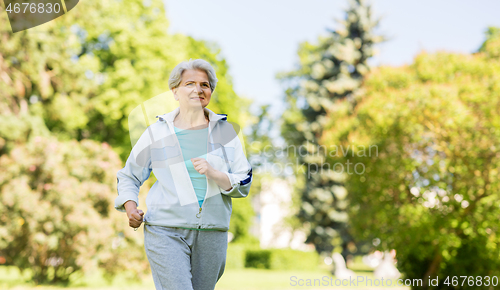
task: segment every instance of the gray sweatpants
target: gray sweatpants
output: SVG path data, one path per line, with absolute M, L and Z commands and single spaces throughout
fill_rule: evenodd
M 145 250 L 151 267 L 154 282 L 157 290 L 213 290 L 217 282 L 224 272 L 228 240 L 228 236 L 227 232 L 217 231 L 201 231 L 150 225 L 144 225 Z

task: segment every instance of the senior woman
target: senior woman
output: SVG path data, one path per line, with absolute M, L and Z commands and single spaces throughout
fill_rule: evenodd
M 217 114 L 206 108 L 210 101 L 217 82 L 215 71 L 209 63 L 200 59 L 179 63 L 170 74 L 169 86 L 180 107 L 159 117 L 157 122 L 148 127 L 133 148 L 124 168 L 118 172 L 118 196 L 115 201 L 115 208 L 120 211 L 126 211 L 130 226 L 136 229 L 144 222 L 144 230 L 145 248 L 151 268 L 156 289 L 201 290 L 215 288 L 215 284 L 223 274 L 225 265 L 229 224 L 232 208 L 230 199 L 244 197 L 248 195 L 252 179 L 252 169 L 245 156 L 242 145 L 235 130 L 224 114 Z M 149 177 L 152 170 L 158 180 L 151 188 L 146 198 L 147 214 L 137 208 L 139 188 Z

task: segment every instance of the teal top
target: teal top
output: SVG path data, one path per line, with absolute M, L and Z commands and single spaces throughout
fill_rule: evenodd
M 199 157 L 200 158 L 206 159 L 207 149 L 206 147 L 208 135 L 208 127 L 203 129 L 193 130 L 188 130 L 180 129 L 174 126 L 175 133 L 179 141 L 185 164 L 187 169 L 199 203 L 200 208 L 201 207 L 205 197 L 207 188 L 207 180 L 205 175 L 199 173 L 194 167 L 190 159 Z

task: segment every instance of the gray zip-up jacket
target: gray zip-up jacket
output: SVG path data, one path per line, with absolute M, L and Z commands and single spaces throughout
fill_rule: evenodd
M 232 187 L 228 192 L 221 188 L 212 180 L 207 178 L 207 189 L 205 199 L 200 207 L 183 158 L 181 149 L 174 130 L 173 120 L 180 111 L 179 107 L 169 113 L 159 116 L 159 120 L 147 128 L 133 148 L 124 168 L 117 173 L 118 185 L 118 196 L 115 200 L 115 208 L 120 211 L 125 212 L 124 203 L 130 200 L 135 201 L 139 206 L 138 197 L 140 187 L 149 177 L 152 170 L 158 180 L 150 189 L 146 198 L 147 211 L 144 217 L 145 223 L 149 225 L 155 225 L 228 231 L 232 209 L 231 198 L 241 198 L 247 196 L 252 182 L 252 169 L 245 155 L 244 149 L 232 124 L 228 122 L 226 116 L 216 114 L 209 109 L 205 108 L 209 115 L 209 120 L 207 150 L 207 161 L 215 169 L 225 173 L 229 179 Z

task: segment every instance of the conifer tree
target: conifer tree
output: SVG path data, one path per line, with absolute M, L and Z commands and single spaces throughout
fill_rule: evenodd
M 364 77 L 369 70 L 368 59 L 374 55 L 374 45 L 385 39 L 375 34 L 374 30 L 380 20 L 373 20 L 371 8 L 364 0 L 351 0 L 343 21 L 338 21 L 340 25 L 326 37 L 320 37 L 317 46 L 306 42 L 300 45 L 299 51 L 300 63 L 299 68 L 280 77 L 284 81 L 288 83 L 287 102 L 289 106 L 283 115 L 282 135 L 290 146 L 294 146 L 296 150 L 287 150 L 295 153 L 291 158 L 297 158 L 300 165 L 296 170 L 297 181 L 296 192 L 299 203 L 297 218 L 308 230 L 307 243 L 313 243 L 318 253 L 331 253 L 335 246 L 342 246 L 344 256 L 354 249 L 347 225 L 348 220 L 346 209 L 348 205 L 346 199 L 347 193 L 344 186 L 344 180 L 347 169 L 345 163 L 343 169 L 328 166 L 327 160 L 337 153 L 330 150 L 330 144 L 321 144 L 320 140 L 323 128 L 326 123 L 328 113 L 338 110 L 352 110 L 361 91 L 360 87 Z

